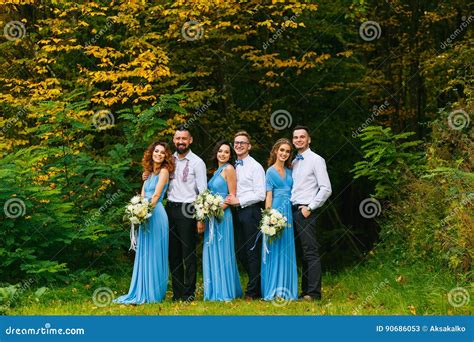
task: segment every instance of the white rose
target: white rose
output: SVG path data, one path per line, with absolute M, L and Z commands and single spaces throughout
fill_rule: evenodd
M 215 204 L 213 205 L 219 205 L 221 201 L 220 200 L 219 198 L 215 198 L 213 203 Z
M 276 234 L 276 231 L 274 227 L 269 227 L 269 231 L 268 235 L 272 236 Z
M 131 217 L 130 218 L 130 222 L 133 224 L 139 224 L 140 222 L 137 217 L 133 216 Z
M 273 217 L 271 217 L 270 222 L 273 226 L 274 225 L 278 222 L 277 218 Z
M 134 205 L 139 203 L 140 201 L 140 196 L 134 196 L 130 201 L 133 205 L 134 203 Z

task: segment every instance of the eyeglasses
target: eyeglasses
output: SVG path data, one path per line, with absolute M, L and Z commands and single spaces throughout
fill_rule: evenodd
M 245 145 L 249 144 L 249 142 L 241 141 L 235 141 L 234 144 L 236 146 L 241 145 Z

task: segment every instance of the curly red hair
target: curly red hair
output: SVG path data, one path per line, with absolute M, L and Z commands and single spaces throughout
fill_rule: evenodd
M 165 157 L 162 163 L 160 168 L 166 168 L 170 174 L 174 172 L 175 164 L 173 156 L 168 144 L 165 142 L 155 141 L 146 148 L 142 161 L 142 165 L 145 171 L 150 173 L 154 172 L 154 167 L 155 163 L 153 160 L 153 153 L 155 149 L 158 145 L 165 147 Z

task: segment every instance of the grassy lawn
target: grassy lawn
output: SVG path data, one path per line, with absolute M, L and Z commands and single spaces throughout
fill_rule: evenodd
M 34 290 L 23 292 L 16 304 L 5 313 L 9 315 L 415 315 L 470 315 L 473 311 L 472 300 L 460 307 L 455 307 L 448 302 L 448 292 L 457 287 L 463 287 L 470 292 L 469 284 L 459 284 L 448 274 L 413 266 L 399 268 L 381 263 L 371 263 L 334 274 L 326 273 L 323 277 L 323 301 L 309 303 L 305 302 L 276 303 L 261 301 L 246 301 L 241 299 L 228 303 L 202 302 L 202 287 L 198 283 L 197 300 L 191 303 L 170 301 L 172 295 L 169 291 L 164 303 L 135 306 L 115 304 L 108 304 L 112 295 L 116 297 L 128 291 L 129 276 L 102 276 L 90 278 L 89 281 L 74 282 L 65 287 L 51 287 L 39 298 L 34 295 Z M 108 288 L 109 296 L 98 297 L 95 304 L 93 300 L 93 292 L 100 288 Z

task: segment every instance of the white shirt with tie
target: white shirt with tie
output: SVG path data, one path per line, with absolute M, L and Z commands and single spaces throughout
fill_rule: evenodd
M 254 158 L 249 155 L 243 159 L 236 161 L 237 189 L 237 193 L 236 195 L 242 208 L 244 208 L 251 205 L 265 200 L 265 172 L 263 168 Z
M 196 199 L 197 195 L 207 189 L 207 185 L 206 166 L 202 159 L 200 158 L 190 150 L 189 151 L 184 158 L 179 158 L 176 151 L 173 155 L 175 162 L 175 170 L 170 179 L 168 193 L 168 200 L 172 202 L 187 203 L 191 203 Z
M 292 174 L 293 178 L 293 185 L 291 197 L 291 201 L 293 205 L 308 205 L 309 210 L 314 210 L 317 208 L 321 207 L 330 196 L 332 192 L 330 180 L 327 172 L 325 160 L 320 156 L 312 151 L 309 148 L 301 154 L 297 156 L 293 162 L 293 170 Z

